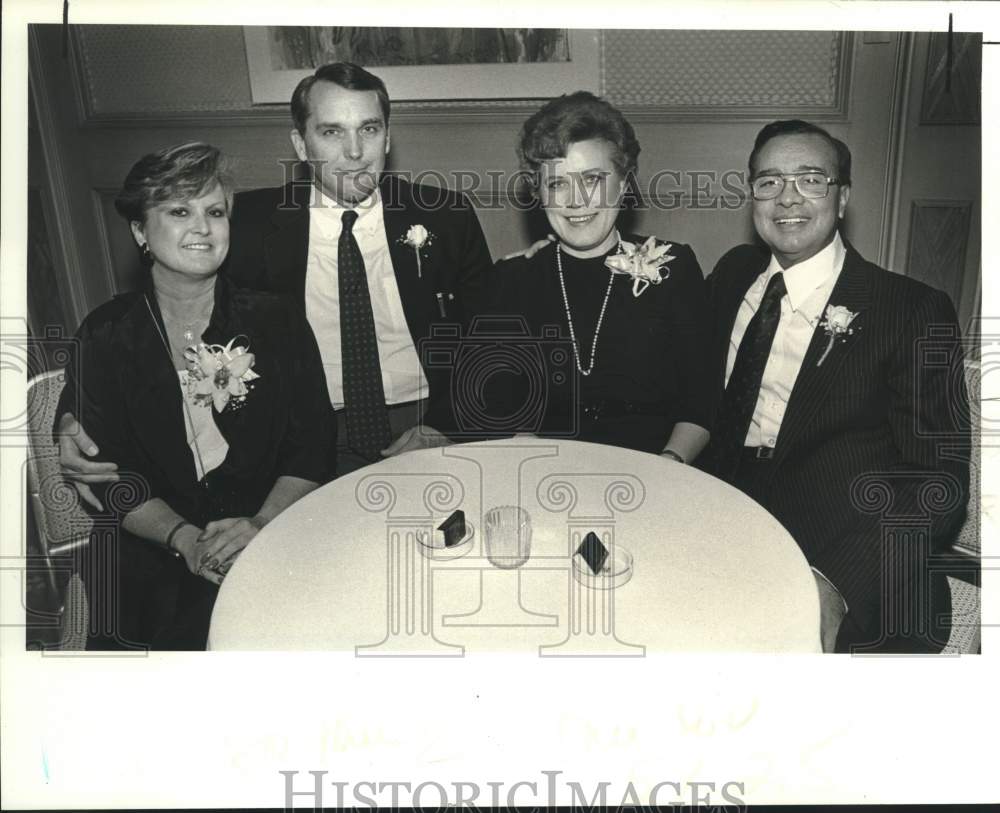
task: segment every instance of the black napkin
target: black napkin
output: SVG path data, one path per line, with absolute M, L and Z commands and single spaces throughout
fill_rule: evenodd
M 445 547 L 449 547 L 460 543 L 465 537 L 467 532 L 464 512 L 461 510 L 455 510 L 437 529 L 443 531 L 444 537 Z
M 589 532 L 585 537 L 577 551 L 584 559 L 595 574 L 599 573 L 609 553 L 608 548 L 604 546 L 594 532 Z

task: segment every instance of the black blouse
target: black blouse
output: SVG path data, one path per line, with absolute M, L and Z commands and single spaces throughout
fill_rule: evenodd
M 163 331 L 162 319 L 152 289 L 118 296 L 90 313 L 77 334 L 76 361 L 67 366 L 67 383 L 58 414 L 71 410 L 100 449 L 100 459 L 118 463 L 120 483 L 101 485 L 97 495 L 109 510 L 121 517 L 150 498 L 160 497 L 184 518 L 202 528 L 207 521 L 232 516 L 252 516 L 259 510 L 278 477 L 288 475 L 322 483 L 326 478 L 330 438 L 329 401 L 317 344 L 300 308 L 289 297 L 237 289 L 220 276 L 216 283 L 214 310 L 202 341 L 225 346 L 234 336 L 244 336 L 255 359 L 253 369 L 260 376 L 238 409 L 230 405 L 220 413 L 211 407 L 214 420 L 230 447 L 223 463 L 198 482 L 193 457 L 186 440 L 181 385 L 158 328 Z
M 528 425 L 517 428 L 547 436 L 564 436 L 656 452 L 663 449 L 676 422 L 688 422 L 705 427 L 711 426 L 714 392 L 709 361 L 710 325 L 704 279 L 693 252 L 687 245 L 672 242 L 663 281 L 634 296 L 631 276 L 611 273 L 604 263 L 605 256 L 581 260 L 561 251 L 563 277 L 582 370 L 590 365 L 594 334 L 609 283 L 613 279 L 596 346 L 596 358 L 591 375 L 579 375 L 573 357 L 566 310 L 557 269 L 555 244 L 545 247 L 529 260 L 522 257 L 496 263 L 481 312 L 492 324 L 499 315 L 522 317 L 548 368 L 541 398 L 545 403 L 539 432 Z M 522 412 L 530 419 L 533 412 L 516 399 L 537 399 L 538 386 L 501 371 L 488 388 L 492 411 L 508 416 Z M 568 363 L 552 365 L 564 357 L 550 350 L 554 342 L 568 350 Z M 568 386 L 559 385 L 559 371 L 567 373 Z M 623 239 L 641 244 L 646 238 L 623 235 Z

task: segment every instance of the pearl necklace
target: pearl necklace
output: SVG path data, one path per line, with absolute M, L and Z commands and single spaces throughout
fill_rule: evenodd
M 576 366 L 579 372 L 584 376 L 589 376 L 593 371 L 596 360 L 596 352 L 599 335 L 615 277 L 615 272 L 609 269 L 609 280 L 595 329 L 591 349 L 590 362 L 586 370 L 582 367 L 566 290 L 561 259 L 561 243 L 556 244 L 556 257 L 558 274 Z M 621 252 L 621 240 L 619 236 L 618 251 Z

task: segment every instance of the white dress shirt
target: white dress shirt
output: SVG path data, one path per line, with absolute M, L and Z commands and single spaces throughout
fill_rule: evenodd
M 371 298 L 386 404 L 400 404 L 427 397 L 427 382 L 405 318 L 384 226 L 382 201 L 378 191 L 356 209 L 359 216 L 352 230 L 363 257 Z M 317 340 L 324 368 L 331 404 L 337 409 L 344 407 L 339 314 L 338 249 L 343 213 L 347 210 L 315 188 L 313 204 L 310 208 L 309 246 L 305 290 L 306 316 Z
M 755 409 L 744 445 L 774 447 L 789 399 L 817 324 L 821 318 L 843 265 L 846 252 L 838 231 L 831 243 L 813 257 L 783 270 L 773 255 L 767 268 L 748 289 L 738 312 L 731 335 L 726 372 L 727 385 L 733 368 L 740 343 L 751 320 L 759 307 L 769 280 L 776 273 L 783 272 L 787 291 L 780 304 L 781 314 L 769 357 L 766 364 Z

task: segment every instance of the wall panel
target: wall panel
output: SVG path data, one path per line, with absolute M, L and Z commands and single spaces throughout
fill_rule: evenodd
M 605 34 L 605 95 L 617 105 L 653 107 L 663 111 L 728 116 L 737 111 L 765 115 L 780 112 L 841 114 L 844 106 L 840 77 L 848 62 L 850 37 L 837 32 L 811 31 L 710 31 L 608 30 Z
M 970 228 L 972 201 L 937 201 L 915 200 L 912 204 L 911 211 L 907 274 L 947 293 L 956 305 L 961 303 Z

